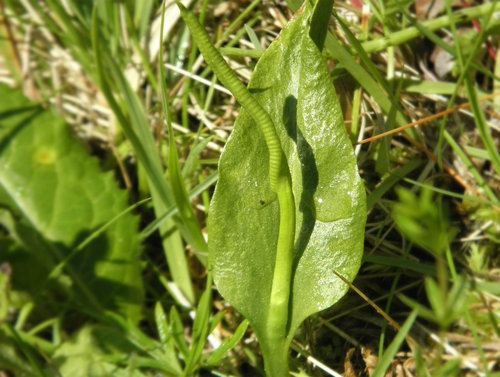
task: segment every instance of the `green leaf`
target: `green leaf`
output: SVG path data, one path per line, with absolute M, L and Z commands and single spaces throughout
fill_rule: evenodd
M 13 271 L 13 286 L 17 289 L 22 288 L 35 295 L 41 292 L 46 285 L 50 273 L 55 271 L 59 263 L 64 262 L 64 271 L 71 279 L 70 286 L 65 287 L 68 295 L 74 295 L 75 302 L 92 311 L 103 309 L 114 310 L 134 321 L 140 320 L 143 296 L 140 264 L 138 260 L 140 250 L 136 217 L 129 213 L 124 214 L 114 221 L 108 224 L 116 215 L 128 208 L 126 193 L 118 188 L 111 173 L 102 174 L 96 159 L 90 157 L 78 142 L 70 136 L 63 119 L 54 115 L 51 111 L 36 107 L 22 96 L 19 91 L 14 91 L 5 86 L 0 86 L 0 160 L 0 206 L 4 208 L 0 221 L 19 244 L 15 251 L 0 250 L 0 258 L 11 262 Z
M 114 328 L 102 326 L 91 326 L 87 325 L 80 330 L 77 334 L 63 344 L 53 355 L 53 362 L 62 376 L 85 377 L 109 377 L 113 376 L 122 377 L 141 377 L 146 376 L 134 366 L 134 358 L 129 355 L 136 350 L 124 337 L 122 332 Z M 129 366 L 129 368 L 123 368 L 108 360 L 117 359 Z M 120 356 L 112 358 L 107 355 L 115 354 Z
M 163 44 L 161 41 L 159 50 L 160 60 L 160 73 L 161 91 L 162 107 L 166 119 L 169 138 L 168 167 L 168 172 L 171 189 L 183 225 L 188 229 L 186 233 L 190 236 L 187 240 L 195 249 L 203 251 L 207 249 L 207 245 L 202 233 L 199 223 L 190 201 L 186 188 L 184 184 L 178 157 L 169 106 L 167 95 L 167 90 L 165 80 L 165 74 L 162 60 L 163 52 Z M 163 7 L 160 30 L 163 30 L 164 14 L 164 9 Z
M 398 187 L 396 191 L 399 197 L 399 202 L 394 205 L 393 211 L 393 215 L 396 225 L 406 237 L 422 247 L 438 256 L 443 254 L 457 233 L 457 229 L 449 224 L 446 212 L 446 207 L 443 206 L 440 200 L 433 199 L 432 193 L 428 188 L 424 187 L 419 197 L 410 190 L 403 187 Z
M 23 377 L 40 377 L 44 375 L 40 367 L 33 357 L 32 353 L 32 349 L 26 346 L 23 341 L 19 338 L 18 334 L 12 326 L 9 323 L 5 322 L 0 325 L 0 365 L 3 370 L 11 372 L 13 375 Z
M 199 368 L 200 361 L 204 346 L 207 340 L 209 334 L 210 318 L 210 312 L 212 301 L 211 291 L 212 279 L 210 273 L 207 277 L 207 283 L 205 290 L 200 298 L 193 323 L 192 332 L 192 343 L 187 357 L 183 376 L 191 376 L 195 370 Z
M 115 61 L 116 54 L 112 53 L 103 41 L 100 32 L 96 6 L 93 13 L 91 35 L 98 79 L 97 82 L 115 116 L 128 140 L 132 146 L 140 167 L 144 168 L 153 201 L 155 212 L 158 217 L 165 213 L 174 203 L 173 196 L 169 186 L 164 177 L 162 165 L 156 150 L 156 145 L 150 130 L 147 116 L 139 98 L 132 89 L 123 72 Z M 168 266 L 174 281 L 179 287 L 190 303 L 194 303 L 194 297 L 186 259 L 180 235 L 174 228 L 175 225 L 182 232 L 186 229 L 175 215 L 172 219 L 168 219 L 160 225 L 160 234 Z M 193 237 L 184 232 L 184 237 L 189 240 Z M 198 251 L 205 252 L 206 248 Z
M 11 273 L 11 269 L 8 263 L 2 263 L 0 266 L 0 323 L 6 320 L 9 313 L 10 299 L 10 287 Z M 3 245 L 0 238 L 0 247 L 6 246 L 8 245 Z
M 248 327 L 248 320 L 243 320 L 237 328 L 232 336 L 224 339 L 218 348 L 211 353 L 207 358 L 205 365 L 210 366 L 218 366 L 222 361 L 224 357 L 228 352 L 230 350 L 235 347 L 238 342 L 240 341 Z
M 357 170 L 354 153 L 345 130 L 339 104 L 320 51 L 311 36 L 316 35 L 315 41 L 321 46 L 322 34 L 310 29 L 314 9 L 307 3 L 306 7 L 289 23 L 261 57 L 250 80 L 249 89 L 271 117 L 275 125 L 291 172 L 296 211 L 296 233 L 287 342 L 291 341 L 296 330 L 305 318 L 334 304 L 344 295 L 349 287 L 335 275 L 335 271 L 352 281 L 360 267 L 366 211 L 365 191 Z M 264 355 L 270 349 L 266 328 L 276 251 L 279 222 L 278 203 L 269 186 L 268 152 L 262 133 L 247 111 L 241 110 L 219 163 L 219 180 L 210 206 L 208 227 L 210 265 L 214 272 L 214 280 L 221 294 L 239 311 L 247 317 L 261 344 Z
M 189 348 L 186 342 L 184 335 L 184 327 L 176 307 L 172 304 L 170 312 L 171 333 L 179 350 L 184 357 L 187 358 L 189 354 Z
M 400 348 L 405 338 L 412 326 L 417 316 L 418 311 L 413 310 L 407 318 L 401 327 L 393 340 L 378 362 L 376 367 L 371 376 L 374 377 L 381 377 L 385 376 L 387 371 L 397 352 Z
M 156 302 L 155 309 L 154 311 L 155 315 L 155 320 L 158 333 L 161 343 L 165 345 L 170 339 L 170 333 L 166 315 L 160 302 Z

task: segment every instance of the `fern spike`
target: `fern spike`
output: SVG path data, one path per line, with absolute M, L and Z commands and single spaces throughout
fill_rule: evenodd
M 269 156 L 269 173 L 271 189 L 276 193 L 278 189 L 278 181 L 281 169 L 282 155 L 281 145 L 273 122 L 268 114 L 256 100 L 239 79 L 223 58 L 219 52 L 212 44 L 208 35 L 203 27 L 194 15 L 190 12 L 178 1 L 176 1 L 178 7 L 182 18 L 189 28 L 194 39 L 205 60 L 214 72 L 222 84 L 232 93 L 235 98 L 249 113 L 258 125 L 262 131 L 268 148 Z

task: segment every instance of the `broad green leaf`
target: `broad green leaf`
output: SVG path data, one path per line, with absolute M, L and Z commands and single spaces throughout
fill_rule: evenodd
M 95 232 L 128 207 L 126 192 L 119 189 L 111 173 L 101 173 L 96 159 L 90 157 L 80 144 L 70 136 L 63 119 L 25 99 L 19 91 L 14 91 L 5 86 L 0 86 L 0 166 L 0 206 L 4 208 L 0 214 L 0 221 L 20 245 L 15 251 L 0 250 L 0 258 L 12 263 L 14 284 L 20 284 L 32 294 L 37 295 L 46 285 L 50 273 L 55 273 L 57 264 L 64 262 L 64 273 L 71 278 L 67 291 L 77 303 L 85 306 L 87 310 L 107 309 L 117 311 L 129 319 L 137 321 L 140 317 L 143 295 L 137 226 L 137 218 L 128 212 L 99 232 Z M 91 235 L 95 236 L 83 248 L 79 245 Z
M 331 306 L 345 294 L 349 287 L 336 276 L 338 272 L 351 282 L 359 269 L 363 246 L 363 237 L 366 214 L 365 191 L 357 170 L 355 156 L 344 127 L 340 107 L 321 53 L 311 37 L 316 41 L 321 40 L 310 27 L 314 15 L 312 7 L 307 2 L 304 10 L 291 21 L 261 57 L 250 80 L 249 89 L 274 120 L 291 173 L 296 207 L 296 235 L 287 341 L 291 340 L 297 328 L 306 317 Z M 210 265 L 214 272 L 214 280 L 221 294 L 239 311 L 247 317 L 258 337 L 264 352 L 269 348 L 265 327 L 268 312 L 278 233 L 279 210 L 277 201 L 269 186 L 267 147 L 259 128 L 246 111 L 242 109 L 221 158 L 219 166 L 219 180 L 211 203 L 208 222 Z
M 138 368 L 143 363 L 141 358 L 137 358 L 135 353 L 136 349 L 127 340 L 122 332 L 114 328 L 103 326 L 93 326 L 87 325 L 57 349 L 52 358 L 54 366 L 56 366 L 61 376 L 84 377 L 142 377 L 146 376 Z M 119 364 L 127 366 L 121 368 Z M 119 362 L 114 364 L 113 360 Z M 174 368 L 171 373 L 175 372 Z

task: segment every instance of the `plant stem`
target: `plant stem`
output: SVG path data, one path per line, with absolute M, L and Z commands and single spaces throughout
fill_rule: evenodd
M 277 377 L 288 376 L 288 343 L 286 340 L 288 320 L 289 303 L 289 299 L 291 292 L 291 278 L 293 255 L 293 251 L 295 236 L 295 204 L 292 189 L 290 173 L 286 166 L 282 171 L 278 184 L 277 196 L 279 205 L 280 221 L 275 263 L 267 322 L 267 335 L 271 350 L 268 354 L 272 357 L 265 361 L 265 368 L 268 376 Z

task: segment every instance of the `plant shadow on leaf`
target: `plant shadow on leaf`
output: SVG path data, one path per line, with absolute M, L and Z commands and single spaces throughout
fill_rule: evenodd
M 25 118 L 19 119 L 17 125 L 11 129 L 7 128 L 0 130 L 0 155 L 3 150 L 18 133 L 22 131 L 24 127 L 28 126 L 32 120 L 36 118 L 41 112 L 43 110 L 42 107 L 36 106 L 30 106 L 16 109 L 12 109 L 5 111 L 0 111 L 0 122 L 5 119 L 11 119 L 15 117 L 19 117 L 26 113 L 26 112 L 30 111 Z M 5 131 L 6 135 L 3 135 Z
M 286 97 L 283 109 L 283 123 L 286 129 L 288 136 L 295 142 L 298 158 L 301 164 L 302 182 L 303 191 L 302 189 L 298 210 L 302 213 L 303 218 L 301 223 L 300 230 L 298 230 L 294 248 L 294 257 L 292 269 L 292 278 L 291 287 L 293 287 L 293 279 L 299 262 L 302 255 L 308 244 L 316 222 L 316 212 L 315 208 L 314 197 L 318 184 L 318 172 L 313 151 L 310 145 L 304 137 L 297 125 L 297 99 L 291 95 Z M 291 295 L 289 305 L 289 310 L 291 313 L 293 306 L 293 295 Z

